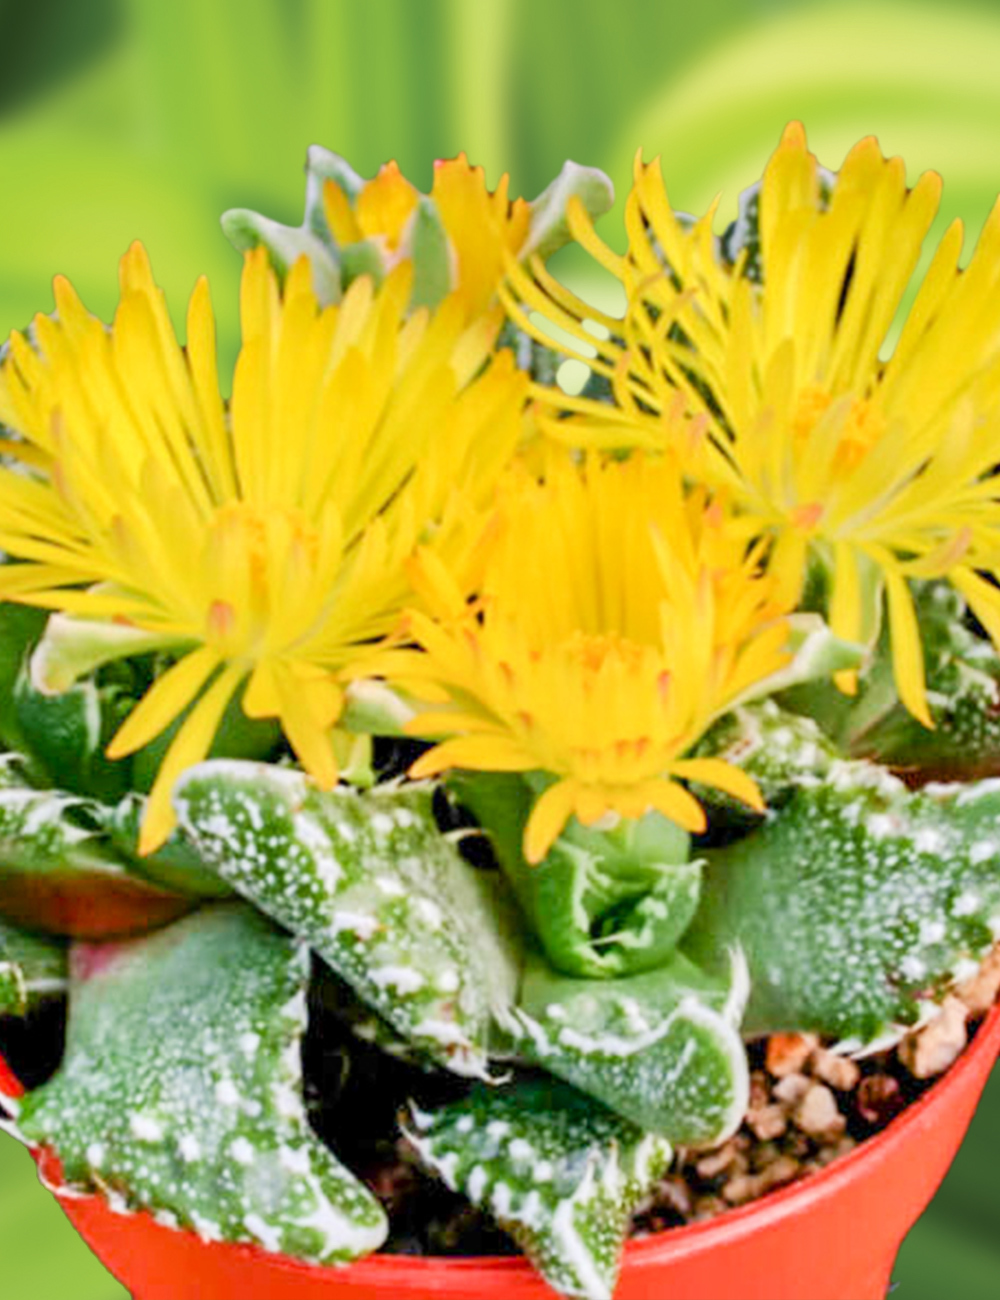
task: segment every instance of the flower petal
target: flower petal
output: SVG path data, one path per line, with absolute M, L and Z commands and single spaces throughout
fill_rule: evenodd
M 208 753 L 222 717 L 244 673 L 241 665 L 229 665 L 219 675 L 195 706 L 172 742 L 161 765 L 147 803 L 139 841 L 139 855 L 147 855 L 161 846 L 169 836 L 176 821 L 170 802 L 174 785 L 181 774 L 189 767 L 201 761 Z
M 157 679 L 122 724 L 106 748 L 107 757 L 113 760 L 119 759 L 143 747 L 158 735 L 186 709 L 219 664 L 220 658 L 217 652 L 209 647 L 203 647 L 185 656 Z

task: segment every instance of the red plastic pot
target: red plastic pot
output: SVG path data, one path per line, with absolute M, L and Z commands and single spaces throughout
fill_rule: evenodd
M 629 1244 L 615 1300 L 883 1300 L 901 1240 L 928 1203 L 958 1149 L 1000 1047 L 1000 1009 L 996 1007 L 956 1066 L 883 1131 L 821 1172 L 764 1199 L 703 1224 L 673 1230 Z M 486 1300 L 550 1300 L 553 1294 L 522 1259 L 424 1259 L 402 1256 L 376 1256 L 344 1269 L 320 1269 L 245 1247 L 205 1243 L 192 1234 L 159 1226 L 147 1215 L 123 1216 L 113 1213 L 101 1199 L 60 1199 L 63 1210 L 93 1250 L 138 1300 L 392 1300 L 429 1296 Z M 0 1057 L 0 1092 L 14 1093 L 18 1086 Z

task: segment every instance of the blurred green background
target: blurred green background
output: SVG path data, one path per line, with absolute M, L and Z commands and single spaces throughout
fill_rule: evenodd
M 225 358 L 235 355 L 238 260 L 219 232 L 218 215 L 229 206 L 251 206 L 283 221 L 300 219 L 304 150 L 315 141 L 345 153 L 364 175 L 392 156 L 421 188 L 429 187 L 432 159 L 465 150 L 494 181 L 508 169 L 513 191 L 531 197 L 546 185 L 566 157 L 602 166 L 625 192 L 636 147 L 662 156 L 672 201 L 696 212 L 721 190 L 724 216 L 733 212 L 738 189 L 756 179 L 786 120 L 801 117 L 822 160 L 834 168 L 856 138 L 875 131 L 885 151 L 904 154 L 911 178 L 930 165 L 946 178 L 943 221 L 959 213 L 975 233 L 1000 188 L 1000 4 L 992 0 L 432 0 L 0 0 L 0 337 L 50 306 L 52 273 L 68 274 L 90 307 L 107 318 L 116 298 L 116 261 L 134 237 L 145 241 L 178 323 L 194 280 L 203 271 L 211 277 Z M 996 1074 L 959 1161 L 899 1258 L 894 1295 L 899 1300 L 994 1300 L 1000 1292 L 1000 1202 L 995 1171 L 1000 1153 L 1000 1074 Z M 112 1300 L 125 1294 L 87 1253 L 36 1180 L 27 1154 L 0 1136 L 0 1295 L 5 1300 Z M 567 275 L 586 278 L 583 261 L 561 254 Z M 621 227 L 618 212 L 603 223 L 613 243 Z

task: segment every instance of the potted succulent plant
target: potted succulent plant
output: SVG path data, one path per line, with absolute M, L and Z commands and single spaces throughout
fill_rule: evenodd
M 724 1297 L 874 1297 L 883 1294 L 898 1243 L 943 1176 L 1000 1044 L 995 944 L 1000 934 L 1000 513 L 995 496 L 1000 398 L 1000 223 L 992 216 L 966 271 L 958 271 L 961 230 L 945 234 L 890 355 L 885 343 L 938 205 L 936 176 L 907 189 L 902 164 L 862 141 L 835 175 L 820 169 L 793 125 L 726 233 L 671 210 L 658 168 L 637 163 L 622 256 L 593 231 L 612 194 L 602 174 L 572 165 L 532 204 L 491 191 L 463 158 L 439 165 L 427 196 L 391 166 L 364 182 L 337 155 L 311 150 L 304 225 L 292 230 L 251 212 L 227 213 L 223 227 L 244 254 L 241 352 L 228 402 L 220 396 L 208 288 L 195 287 L 181 348 L 140 246 L 122 260 L 120 309 L 107 329 L 57 280 L 55 311 L 10 340 L 1 368 L 0 741 L 0 1088 L 11 1132 L 29 1145 L 75 1224 L 140 1300 L 435 1294 Z M 545 269 L 547 255 L 576 239 L 625 289 L 620 318 L 583 303 Z M 584 359 L 591 377 L 576 397 L 556 382 L 563 357 Z M 966 1053 L 967 1024 L 987 1017 Z

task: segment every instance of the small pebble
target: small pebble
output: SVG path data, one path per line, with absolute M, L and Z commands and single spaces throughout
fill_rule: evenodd
M 847 1057 L 820 1048 L 814 1053 L 811 1063 L 811 1069 L 814 1076 L 836 1090 L 845 1092 L 852 1091 L 857 1085 L 861 1076 L 861 1070 L 857 1063 Z
M 977 974 L 968 980 L 955 987 L 955 995 L 966 1007 L 972 1016 L 984 1015 L 991 1007 L 1000 992 L 1000 944 L 996 944 L 981 965 Z
M 758 1173 L 774 1162 L 782 1153 L 777 1143 L 773 1141 L 765 1141 L 755 1145 L 749 1155 L 749 1167 L 751 1172 Z
M 718 1196 L 710 1195 L 697 1198 L 694 1204 L 693 1215 L 693 1221 L 701 1221 L 715 1217 L 729 1208 L 725 1200 Z
M 768 1041 L 765 1061 L 768 1072 L 776 1078 L 783 1078 L 794 1073 L 801 1072 L 812 1054 L 819 1044 L 819 1038 L 814 1034 L 781 1033 L 771 1035 Z
M 780 1137 L 787 1131 L 787 1119 L 786 1114 L 782 1106 L 777 1104 L 771 1104 L 748 1110 L 746 1121 L 747 1125 L 758 1139 L 764 1142 L 768 1142 Z
M 728 1170 L 737 1162 L 740 1154 L 734 1141 L 730 1139 L 715 1151 L 710 1152 L 697 1161 L 695 1168 L 699 1176 L 706 1179 L 711 1179 Z
M 822 1146 L 816 1155 L 816 1162 L 819 1167 L 824 1167 L 840 1157 L 849 1153 L 856 1145 L 856 1140 L 848 1136 L 844 1136 L 839 1141 Z
M 813 1083 L 805 1074 L 795 1073 L 782 1078 L 772 1089 L 772 1093 L 775 1099 L 784 1104 L 791 1107 L 798 1105 L 813 1085 Z
M 967 1043 L 966 1023 L 969 1012 L 965 1004 L 957 997 L 949 995 L 944 1000 L 940 1014 L 917 1033 L 903 1042 L 899 1049 L 899 1058 L 916 1079 L 927 1079 L 940 1074 L 954 1062 Z
M 886 1123 L 903 1109 L 905 1102 L 899 1083 L 892 1075 L 877 1073 L 861 1079 L 856 1095 L 856 1108 L 859 1115 L 869 1125 L 882 1125 Z
M 690 1187 L 683 1177 L 668 1177 L 659 1184 L 656 1194 L 657 1201 L 662 1205 L 668 1206 L 684 1219 L 689 1218 L 693 1211 L 693 1195 Z
M 763 1071 L 756 1070 L 751 1073 L 748 1105 L 749 1111 L 758 1110 L 767 1106 L 770 1101 L 770 1083 L 766 1075 Z
M 846 1127 L 846 1118 L 840 1111 L 833 1093 L 826 1085 L 813 1082 L 793 1113 L 793 1121 L 803 1132 L 816 1137 L 827 1137 L 836 1136 L 843 1132 Z
M 799 1175 L 801 1167 L 793 1158 L 782 1156 L 772 1162 L 758 1174 L 743 1174 L 730 1179 L 723 1188 L 722 1195 L 725 1201 L 731 1205 L 744 1204 L 783 1184 L 790 1182 Z

